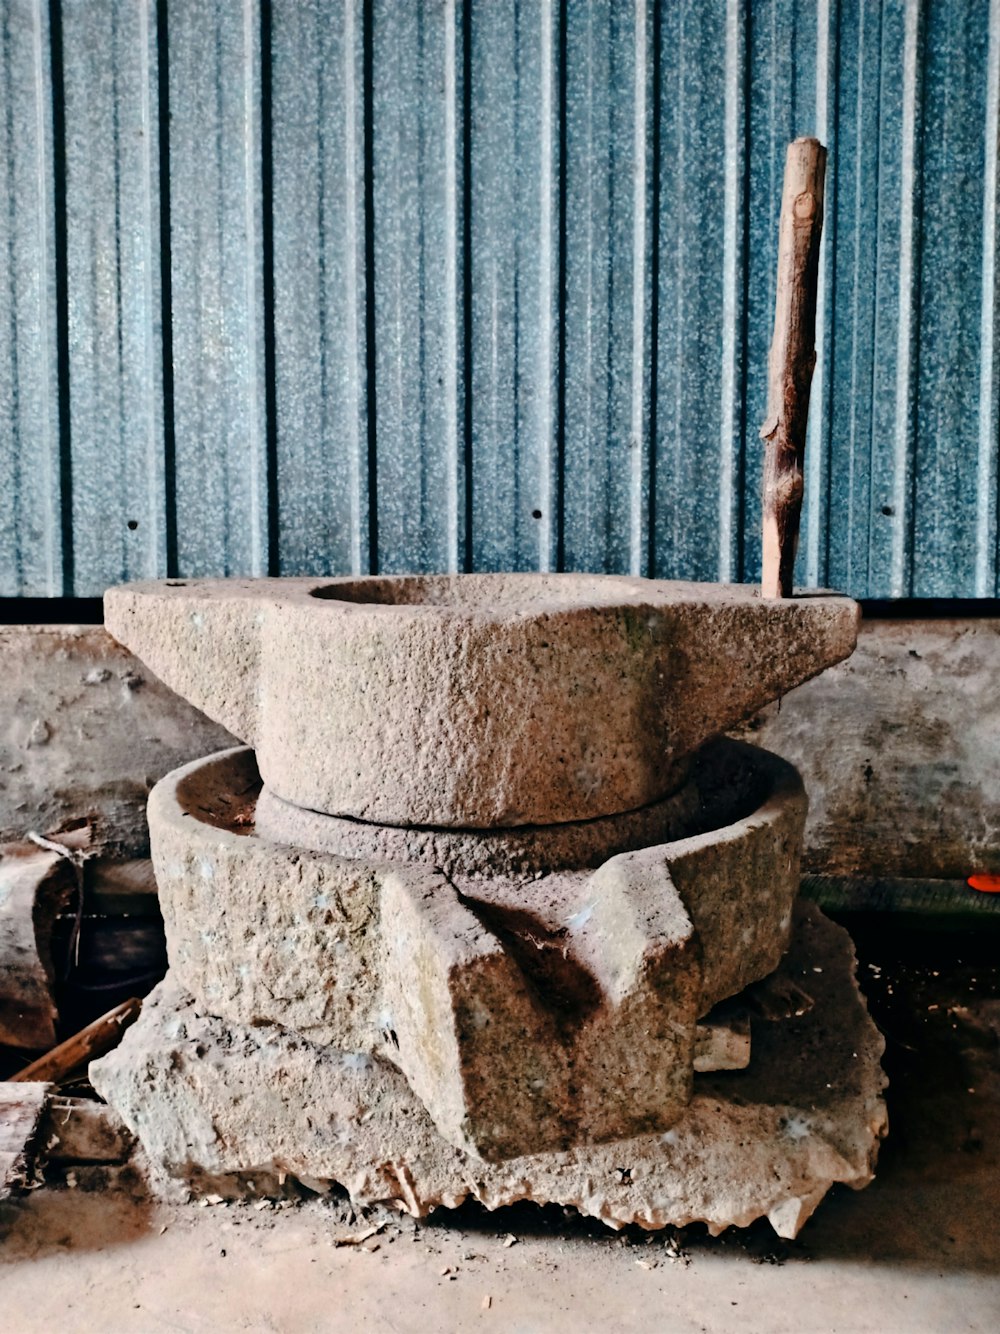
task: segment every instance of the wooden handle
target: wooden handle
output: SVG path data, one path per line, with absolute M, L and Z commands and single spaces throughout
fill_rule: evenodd
M 766 442 L 763 499 L 762 597 L 768 598 L 791 597 L 804 485 L 803 466 L 811 382 L 815 361 L 815 334 L 818 274 L 827 150 L 814 138 L 798 138 L 787 149 L 780 218 L 775 319 L 769 358 L 769 381 L 767 415 L 759 435 Z
M 142 1006 L 141 999 L 133 998 L 124 1002 L 89 1025 L 75 1035 L 9 1078 L 9 1082 L 47 1082 L 60 1083 L 91 1060 L 110 1051 L 117 1046 L 125 1029 L 138 1017 Z

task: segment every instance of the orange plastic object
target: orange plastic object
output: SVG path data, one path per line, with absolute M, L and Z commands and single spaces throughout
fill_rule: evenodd
M 974 874 L 968 878 L 967 882 L 972 888 L 985 893 L 1000 893 L 1000 875 L 990 874 Z

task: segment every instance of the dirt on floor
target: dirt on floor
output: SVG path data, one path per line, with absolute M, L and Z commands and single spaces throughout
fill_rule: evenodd
M 100 1169 L 78 1169 L 67 1184 L 51 1184 L 1 1208 L 0 1328 L 7 1334 L 47 1331 L 145 1334 L 157 1331 L 264 1331 L 286 1334 L 373 1329 L 430 1334 L 440 1331 L 605 1331 L 791 1334 L 910 1334 L 1000 1330 L 1000 939 L 995 930 L 971 936 L 935 931 L 885 915 L 879 922 L 849 922 L 859 946 L 859 977 L 886 1038 L 891 1128 L 875 1183 L 861 1194 L 835 1188 L 795 1243 L 780 1242 L 766 1223 L 711 1239 L 702 1228 L 617 1234 L 560 1209 L 520 1206 L 491 1214 L 471 1206 L 421 1222 L 378 1211 L 356 1216 L 345 1200 L 245 1204 L 153 1202 L 136 1183 Z

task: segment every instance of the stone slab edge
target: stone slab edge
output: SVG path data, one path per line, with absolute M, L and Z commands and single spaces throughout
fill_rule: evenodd
M 681 1121 L 665 1134 L 490 1164 L 471 1159 L 442 1140 L 403 1077 L 388 1064 L 364 1054 L 324 1050 L 279 1030 L 229 1026 L 204 1014 L 168 979 L 153 995 L 117 1050 L 91 1066 L 91 1081 L 137 1135 L 151 1163 L 205 1189 L 247 1190 L 248 1183 L 296 1177 L 318 1187 L 337 1182 L 358 1205 L 389 1201 L 417 1216 L 473 1198 L 492 1209 L 523 1200 L 561 1203 L 617 1229 L 631 1222 L 650 1229 L 702 1221 L 714 1235 L 766 1215 L 779 1235 L 794 1238 L 835 1181 L 859 1189 L 871 1181 L 880 1140 L 887 1130 L 880 1059 L 885 1047 L 856 987 L 851 939 L 810 904 L 798 904 L 793 947 L 782 966 L 793 981 L 807 976 L 816 1004 L 808 1016 L 755 1027 L 753 1060 L 747 1070 L 698 1077 L 695 1097 Z

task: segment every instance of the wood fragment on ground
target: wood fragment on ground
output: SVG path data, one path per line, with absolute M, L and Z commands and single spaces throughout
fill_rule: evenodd
M 357 1232 L 343 1232 L 333 1234 L 332 1241 L 335 1246 L 360 1245 L 382 1232 L 386 1226 L 385 1221 Z
M 811 383 L 815 362 L 815 334 L 820 242 L 822 232 L 826 150 L 815 138 L 798 138 L 788 146 L 780 215 L 775 317 L 768 367 L 769 377 L 767 413 L 759 435 L 765 442 L 761 595 L 766 598 L 791 597 L 804 486 L 803 467 Z
M 45 1082 L 58 1083 L 67 1079 L 97 1057 L 105 1054 L 118 1045 L 125 1030 L 138 1016 L 142 1007 L 141 999 L 131 998 L 99 1018 L 78 1033 L 11 1077 L 9 1082 Z
M 118 1164 L 128 1160 L 134 1145 L 134 1138 L 115 1112 L 106 1104 L 87 1099 L 54 1095 L 48 1100 L 40 1123 L 38 1135 L 38 1154 L 45 1162 L 57 1165 L 84 1164 Z
M 814 998 L 792 979 L 779 975 L 770 975 L 747 988 L 740 999 L 751 1014 L 768 1021 L 775 1022 L 805 1015 L 814 1008 Z
M 9 1082 L 0 1082 L 0 1199 L 25 1189 L 30 1182 L 40 1125 L 51 1089 L 49 1084 L 13 1085 Z
M 55 919 L 72 898 L 76 882 L 75 871 L 62 854 L 27 842 L 0 845 L 0 1044 L 26 1050 L 45 1049 L 55 1043 L 57 1012 L 53 995 L 54 971 L 51 954 L 51 936 Z

